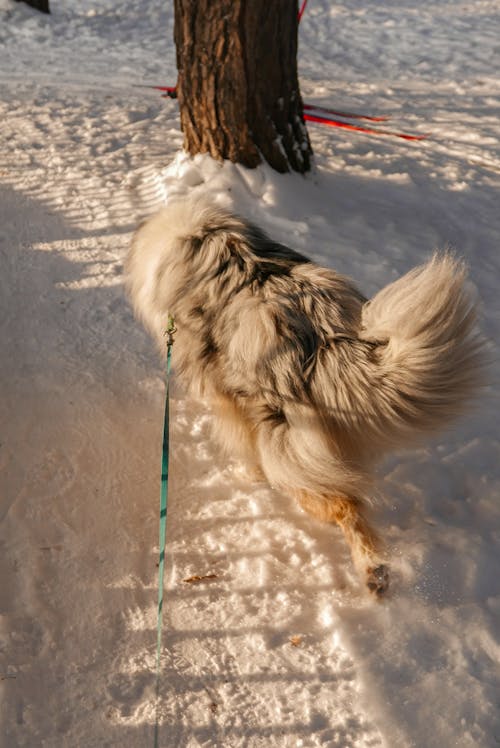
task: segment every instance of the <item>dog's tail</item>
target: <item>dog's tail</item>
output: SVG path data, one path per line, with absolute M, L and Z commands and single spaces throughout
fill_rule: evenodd
M 461 412 L 465 403 L 476 390 L 484 375 L 483 342 L 475 329 L 476 311 L 473 293 L 466 280 L 466 267 L 449 252 L 435 255 L 429 262 L 416 268 L 383 289 L 364 305 L 362 312 L 362 339 L 380 342 L 373 351 L 375 380 L 371 375 L 371 395 L 375 400 L 368 409 L 379 421 L 383 434 L 378 435 L 391 446 L 397 446 L 400 437 L 441 428 L 453 417 Z

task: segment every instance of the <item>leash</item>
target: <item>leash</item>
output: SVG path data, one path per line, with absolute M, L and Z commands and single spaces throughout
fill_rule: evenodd
M 155 748 L 159 748 L 159 706 L 161 666 L 161 655 L 164 585 L 164 576 L 166 532 L 168 486 L 169 450 L 169 387 L 171 367 L 172 349 L 176 330 L 173 317 L 169 315 L 168 326 L 166 333 L 167 341 L 166 388 L 161 470 L 160 511 L 159 538 L 159 559 L 158 592 L 157 635 L 156 666 L 155 713 L 155 727 L 154 744 Z

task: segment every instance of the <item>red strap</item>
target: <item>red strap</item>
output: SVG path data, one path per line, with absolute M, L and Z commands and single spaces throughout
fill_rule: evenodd
M 315 111 L 335 115 L 352 119 L 357 119 L 366 120 L 374 122 L 384 122 L 390 119 L 386 116 L 374 116 L 342 111 L 332 109 L 316 105 L 303 104 L 304 111 L 314 112 Z
M 392 136 L 411 141 L 418 141 L 427 139 L 428 135 L 410 135 L 382 129 L 369 128 L 351 124 L 344 122 L 314 115 L 308 114 L 304 114 L 304 119 L 309 121 L 350 130 L 367 133 L 367 134 Z

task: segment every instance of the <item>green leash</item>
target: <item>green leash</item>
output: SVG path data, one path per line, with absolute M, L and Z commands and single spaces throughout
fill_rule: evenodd
M 165 558 L 168 482 L 169 456 L 169 391 L 173 338 L 176 331 L 173 317 L 169 316 L 166 334 L 167 338 L 166 392 L 164 422 L 162 455 L 160 503 L 159 548 L 158 604 L 157 625 L 156 677 L 155 727 L 154 747 L 159 748 L 159 706 L 161 666 L 161 656 L 164 584 L 164 572 Z

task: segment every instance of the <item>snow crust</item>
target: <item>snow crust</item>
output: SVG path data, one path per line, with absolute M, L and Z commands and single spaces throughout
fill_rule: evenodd
M 134 227 L 171 196 L 202 191 L 253 219 L 277 239 L 350 276 L 368 296 L 439 248 L 449 244 L 468 260 L 492 354 L 491 382 L 475 411 L 424 448 L 392 456 L 381 465 L 377 515 L 393 555 L 393 586 L 389 599 L 378 605 L 361 590 L 340 533 L 305 516 L 288 498 L 246 479 L 240 465 L 229 463 L 211 443 L 209 411 L 186 398 L 174 374 L 161 720 L 161 746 L 280 747 L 492 748 L 500 743 L 498 634 L 500 613 L 498 369 L 499 293 L 499 81 L 492 63 L 498 48 L 499 7 L 494 0 L 380 2 L 310 0 L 301 25 L 299 62 L 303 97 L 310 103 L 391 116 L 390 128 L 431 135 L 417 144 L 310 125 L 317 170 L 307 178 L 276 174 L 264 166 L 254 171 L 183 154 L 177 106 L 141 84 L 175 85 L 172 7 L 163 1 L 51 0 L 52 16 L 41 16 L 22 3 L 0 0 L 0 263 L 1 418 L 0 459 L 0 744 L 6 747 L 142 747 L 153 744 L 158 504 L 164 364 L 133 316 L 123 291 L 122 264 Z

